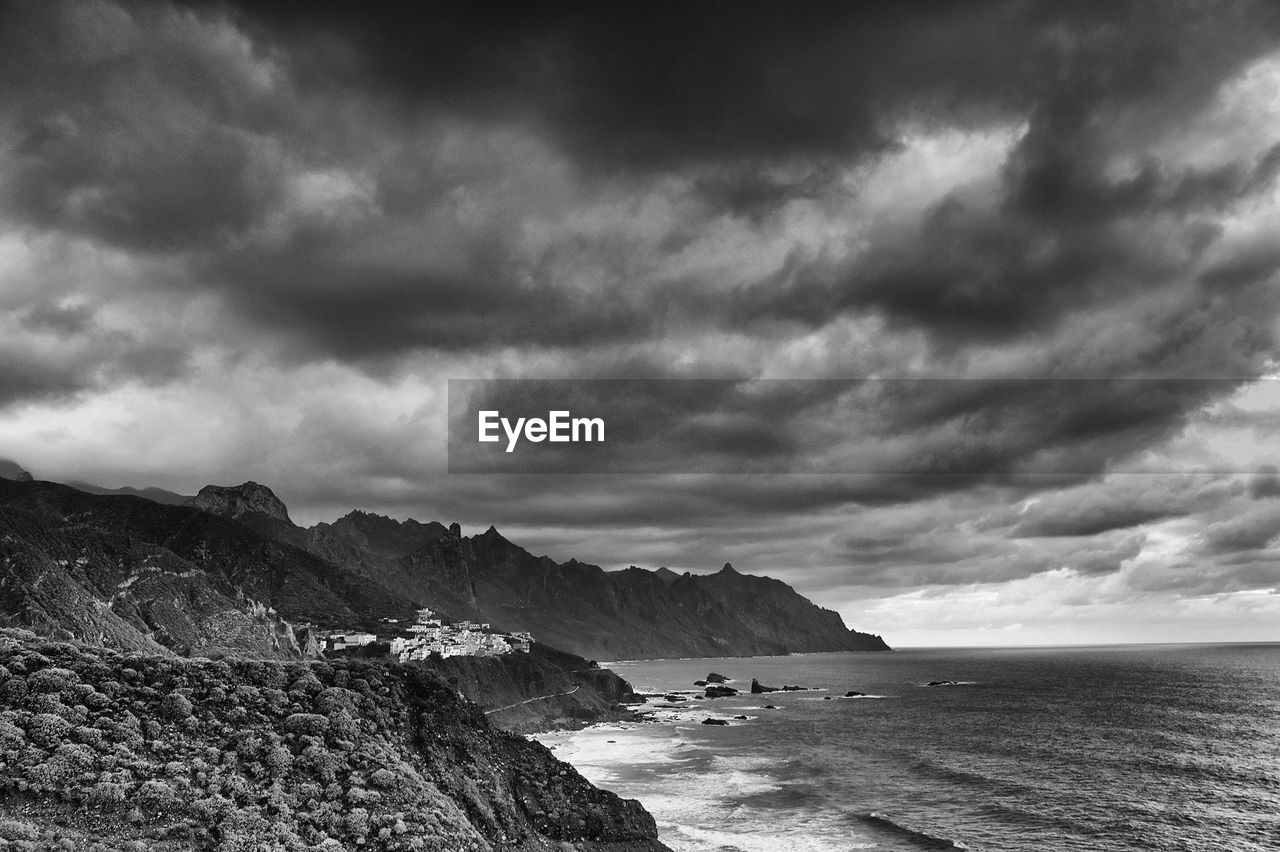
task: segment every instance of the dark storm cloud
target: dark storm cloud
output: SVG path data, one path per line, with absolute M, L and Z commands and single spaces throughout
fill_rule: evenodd
M 1174 514 L 1172 510 L 1134 506 L 1123 507 L 1101 506 L 1091 507 L 1068 516 L 1039 517 L 1015 527 L 1012 534 L 1022 537 L 1088 537 L 1107 532 L 1135 527 L 1162 520 Z
M 217 411 L 216 447 L 139 448 L 154 470 L 207 464 L 211 481 L 264 480 L 269 466 L 301 508 L 330 518 L 354 506 L 524 531 L 554 556 L 712 568 L 724 560 L 829 593 L 856 584 L 887 590 L 1011 581 L 1056 571 L 1094 579 L 1129 571 L 1149 529 L 1193 539 L 1209 567 L 1199 581 L 1189 567 L 1138 575 L 1135 588 L 1250 588 L 1267 581 L 1266 519 L 1228 520 L 1237 501 L 1280 493 L 1267 474 L 1231 489 L 1124 491 L 1102 476 L 1179 436 L 1190 415 L 1274 367 L 1279 259 L 1262 215 L 1280 167 L 1280 148 L 1226 121 L 1195 130 L 1239 73 L 1277 46 L 1279 9 L 1270 3 L 1048 2 L 729 4 L 256 3 L 31 3 L 0 10 L 0 236 L 50 245 L 47 258 L 4 279 L 10 336 L 0 342 L 0 406 L 172 381 L 171 434 L 197 431 Z M 751 382 L 675 396 L 662 387 L 624 399 L 609 415 L 661 426 L 636 452 L 678 469 L 815 460 L 828 472 L 867 462 L 861 476 L 442 476 L 425 413 L 448 376 L 980 376 L 896 391 L 818 382 L 753 392 Z M 934 149 L 952 140 L 983 155 L 958 164 Z M 1265 415 L 1230 411 L 1196 421 L 1211 426 Z M 61 260 L 76 245 L 99 252 L 78 267 Z M 1029 382 L 989 376 L 1077 377 L 1094 382 Z M 116 474 L 137 461 L 106 445 Z
M 605 14 L 597 3 L 574 2 L 514 9 L 495 3 L 386 3 L 361 8 L 338 2 L 242 3 L 244 22 L 294 46 L 299 76 L 325 85 L 340 81 L 417 105 L 427 101 L 462 110 L 517 111 L 546 126 L 572 151 L 617 164 L 726 159 L 739 155 L 819 155 L 878 149 L 893 142 L 881 125 L 884 114 L 908 106 L 983 120 L 1054 99 L 1052 114 L 1084 116 L 1083 102 L 1101 97 L 1125 99 L 1175 87 L 1186 96 L 1202 96 L 1228 65 L 1238 63 L 1265 42 L 1277 16 L 1264 6 L 1238 4 L 1217 8 L 1211 23 L 1188 4 L 1121 2 L 1060 5 L 1005 2 L 853 3 L 812 2 L 784 7 L 763 1 L 720 5 L 664 3 L 613 5 Z
M 1209 17 L 1179 4 L 819 4 L 786 9 L 775 4 L 619 6 L 578 3 L 514 10 L 488 5 L 285 3 L 130 4 L 86 22 L 68 7 L 16 4 L 6 39 L 7 71 L 21 83 L 6 102 L 13 162 L 3 185 L 8 213 L 37 226 L 84 234 L 128 249 L 212 254 L 196 287 L 215 287 L 250 320 L 298 335 L 321 357 L 390 354 L 421 347 L 580 346 L 650 336 L 660 315 L 711 326 L 785 319 L 820 327 L 843 313 L 878 313 L 951 342 L 1005 340 L 1050 329 L 1064 314 L 1161 284 L 1214 241 L 1214 231 L 1190 220 L 1174 229 L 1179 255 L 1143 250 L 1117 222 L 1236 199 L 1270 178 L 1275 159 L 1210 174 L 1167 174 L 1149 163 L 1134 177 L 1111 180 L 1100 175 L 1099 121 L 1145 108 L 1158 126 L 1195 109 L 1224 78 L 1271 42 L 1276 14 L 1268 7 L 1232 5 Z M 265 226 L 287 201 L 289 171 L 342 166 L 373 171 L 377 192 L 371 214 L 382 228 L 404 226 L 470 178 L 399 171 L 361 156 L 437 113 L 482 126 L 511 126 L 540 136 L 585 174 L 700 169 L 692 192 L 709 205 L 753 216 L 784 201 L 827 193 L 838 165 L 881 155 L 898 146 L 901 120 L 960 127 L 1026 118 L 1030 128 L 1008 165 L 1002 202 L 989 210 L 949 197 L 913 228 L 883 232 L 865 257 L 833 263 L 801 257 L 723 303 L 697 281 L 656 293 L 582 290 L 562 267 L 516 258 L 510 240 L 520 221 L 496 221 L 480 236 L 460 238 L 466 260 L 445 271 L 426 258 L 407 271 L 401 263 L 342 260 L 368 251 L 369 234 L 336 226 L 329 252 L 297 237 L 229 249 Z
M 130 250 L 205 250 L 255 224 L 279 197 L 279 172 L 261 148 L 262 141 L 295 125 L 286 104 L 273 96 L 250 74 L 251 57 L 210 19 L 191 18 L 175 28 L 168 4 L 51 4 L 21 2 L 6 4 L 0 34 L 0 67 L 11 84 L 0 102 L 8 140 L 7 163 L 0 188 L 7 216 L 32 225 L 81 234 Z

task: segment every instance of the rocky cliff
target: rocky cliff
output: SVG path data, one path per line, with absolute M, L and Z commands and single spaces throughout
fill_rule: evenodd
M 571 560 L 564 563 L 533 555 L 505 539 L 492 527 L 481 535 L 463 538 L 457 525 L 400 521 L 364 512 L 353 512 L 335 522 L 303 530 L 286 521 L 287 512 L 241 509 L 262 486 L 249 483 L 236 487 L 250 492 L 245 498 L 206 503 L 208 509 L 233 518 L 278 541 L 301 547 L 419 605 L 428 606 L 452 618 L 485 621 L 502 630 L 529 630 L 540 642 L 593 659 L 607 659 L 774 654 L 795 652 L 889 650 L 881 637 L 848 629 L 837 613 L 818 607 L 779 580 L 740 573 L 728 565 L 714 575 L 677 574 L 667 569 L 607 572 L 597 566 Z
M 0 836 L 15 849 L 216 850 L 220 852 L 332 850 L 475 850 L 662 852 L 653 820 L 640 805 L 594 787 L 540 744 L 494 729 L 480 710 L 427 670 L 393 664 L 183 660 L 41 641 L 30 635 L 0 630 Z
M 393 576 L 406 593 L 430 601 L 453 617 L 479 619 L 505 630 L 527 630 L 544 643 L 593 659 L 612 659 L 779 654 L 799 652 L 889 649 L 879 637 L 850 631 L 837 613 L 818 607 L 779 580 L 741 574 L 728 565 L 714 575 L 660 573 L 634 567 L 613 573 L 575 560 L 560 564 L 546 557 L 535 557 L 491 529 L 470 539 L 450 534 L 399 560 Z
M 540 642 L 592 659 L 754 655 L 821 651 L 888 650 L 881 637 L 849 630 L 837 613 L 818 607 L 779 580 L 740 573 L 728 565 L 712 575 L 631 569 L 607 572 L 595 565 L 533 556 L 491 528 L 479 536 L 463 537 L 458 526 L 397 520 L 357 511 L 334 522 L 303 529 L 293 524 L 284 503 L 263 485 L 207 486 L 186 506 L 170 506 L 132 497 L 92 495 L 50 483 L 20 483 L 0 479 L 0 507 L 28 512 L 47 528 L 97 532 L 157 549 L 125 560 L 127 573 L 173 584 L 185 581 L 213 588 L 226 599 L 258 603 L 288 622 L 386 632 L 382 618 L 408 619 L 417 607 L 428 606 L 453 619 L 484 620 L 505 631 L 530 631 Z M 201 647 L 194 634 L 209 630 L 169 625 L 169 618 L 144 618 L 153 639 L 168 647 Z M 102 584 L 128 581 L 108 571 L 87 597 L 118 614 L 127 608 L 130 593 L 118 598 Z M 165 568 L 143 571 L 148 559 L 177 560 Z M 89 568 L 106 570 L 108 563 L 89 553 Z M 150 610 L 164 615 L 168 605 L 153 605 Z M 89 628 L 68 634 L 89 639 Z M 219 612 L 230 611 L 217 599 Z M 182 594 L 165 597 L 182 602 Z
M 458 656 L 415 663 L 437 672 L 471 700 L 483 707 L 493 724 L 505 730 L 521 732 L 541 731 L 556 728 L 577 728 L 595 722 L 635 718 L 629 707 L 644 702 L 627 681 L 581 657 L 556 650 L 535 642 L 530 654 L 518 653 L 495 657 Z

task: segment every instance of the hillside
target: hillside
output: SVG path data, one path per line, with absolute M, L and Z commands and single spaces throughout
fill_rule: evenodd
M 501 536 L 494 527 L 477 536 L 463 537 L 457 525 L 400 521 L 364 512 L 352 512 L 337 521 L 304 529 L 291 523 L 284 505 L 269 490 L 253 482 L 234 487 L 210 486 L 202 490 L 196 505 L 231 518 L 278 542 L 304 549 L 419 606 L 428 606 L 451 618 L 489 622 L 498 630 L 529 631 L 541 642 L 591 659 L 609 659 L 786 654 L 792 652 L 889 650 L 879 636 L 849 630 L 837 613 L 818 607 L 780 580 L 739 573 L 729 565 L 712 576 L 635 568 L 614 572 L 574 560 L 563 563 L 533 555 Z
M 528 630 L 542 642 L 593 659 L 752 655 L 851 650 L 888 650 L 881 638 L 849 631 L 837 613 L 816 606 L 780 580 L 741 574 L 727 565 L 717 574 L 667 576 L 635 567 L 614 573 L 574 560 L 562 564 L 545 557 L 537 557 L 505 539 L 494 528 L 470 538 L 446 536 L 399 560 L 394 575 L 406 592 L 431 601 L 454 617 L 488 621 L 501 630 Z
M 542 731 L 555 728 L 577 728 L 594 722 L 635 718 L 626 706 L 644 702 L 629 683 L 607 669 L 602 669 L 582 658 L 534 643 L 531 653 L 486 657 L 457 656 L 411 664 L 425 666 L 443 676 L 469 699 L 482 706 L 493 723 L 505 730 L 517 732 Z
M 215 647 L 221 635 L 245 636 L 233 643 L 267 656 L 297 655 L 289 648 L 280 649 L 250 621 L 267 617 L 286 622 L 387 632 L 383 619 L 408 620 L 417 607 L 428 606 L 450 618 L 486 622 L 503 631 L 530 631 L 539 642 L 592 659 L 759 655 L 799 652 L 888 650 L 881 637 L 849 630 L 836 612 L 818 607 L 780 580 L 740 573 L 728 565 L 713 575 L 631 569 L 608 572 L 593 564 L 536 557 L 492 529 L 464 538 L 459 527 L 352 512 L 334 522 L 305 529 L 294 524 L 283 502 L 263 485 L 207 486 L 183 506 L 166 505 L 127 495 L 93 495 L 51 483 L 0 480 L 0 513 L 10 513 L 9 527 L 21 530 L 6 547 L 24 551 L 3 568 L 23 594 L 5 612 L 11 624 L 63 627 L 67 635 L 88 641 L 122 632 L 111 613 L 131 623 L 143 636 L 115 646 L 154 651 L 146 639 L 182 653 Z M 70 589 L 59 597 L 30 594 L 31 588 Z M 56 604 L 64 601 L 87 622 L 81 626 Z M 217 628 L 220 619 L 236 629 Z
M 223 621 L 240 624 L 239 612 L 256 618 L 265 615 L 285 621 L 375 627 L 382 616 L 410 617 L 414 605 L 405 598 L 301 549 L 255 532 L 245 525 L 190 506 L 163 505 L 143 498 L 120 495 L 91 495 L 61 484 L 0 479 L 0 522 L 6 534 L 0 537 L 0 586 L 9 590 L 2 612 L 11 624 L 62 627 L 73 637 L 92 642 L 117 638 L 117 615 L 146 636 L 181 653 L 214 649 L 229 632 Z M 271 657 L 276 652 L 269 645 L 236 643 L 237 649 Z M 156 650 L 128 635 L 128 641 L 111 643 L 122 648 Z
M 38 640 L 30 634 L 0 630 L 0 836 L 16 849 L 176 850 L 207 849 L 229 852 L 341 849 L 394 850 L 580 850 L 661 851 L 653 819 L 637 804 L 596 788 L 538 743 L 494 729 L 475 706 L 459 700 L 448 686 L 425 670 L 396 664 L 193 660 L 133 654 Z

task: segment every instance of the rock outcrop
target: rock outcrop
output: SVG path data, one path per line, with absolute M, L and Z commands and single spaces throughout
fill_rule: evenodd
M 201 489 L 196 496 L 190 500 L 190 505 L 211 513 L 236 520 L 242 520 L 248 516 L 259 515 L 292 524 L 285 505 L 268 487 L 249 481 L 237 486 L 224 486 L 208 485 Z

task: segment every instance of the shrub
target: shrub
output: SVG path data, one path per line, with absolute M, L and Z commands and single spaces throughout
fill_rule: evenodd
M 169 718 L 179 720 L 189 717 L 193 711 L 193 706 L 190 700 L 180 692 L 170 692 L 162 699 L 160 710 L 162 714 Z
M 101 805 L 111 805 L 123 802 L 126 797 L 127 788 L 123 784 L 107 781 L 99 781 L 88 791 L 87 800 L 90 804 Z
M 81 700 L 88 709 L 101 711 L 110 705 L 110 698 L 103 693 L 95 691 L 84 696 Z
M 374 771 L 369 777 L 369 783 L 376 788 L 385 789 L 393 789 L 399 782 L 399 776 L 395 773 L 385 768 L 381 768 Z
M 82 726 L 78 726 L 73 729 L 72 734 L 72 739 L 79 743 L 87 745 L 97 749 L 101 748 L 104 743 L 105 737 L 103 732 L 97 728 Z
M 153 779 L 144 782 L 138 789 L 137 798 L 139 802 L 145 806 L 156 808 L 166 808 L 172 805 L 176 800 L 173 788 L 163 781 Z
M 314 673 L 307 671 L 295 680 L 289 687 L 289 692 L 299 692 L 310 695 L 320 692 L 324 687 Z
M 59 716 L 48 713 L 39 713 L 34 716 L 28 726 L 27 731 L 28 738 L 36 744 L 48 747 L 54 747 L 65 741 L 72 731 L 71 724 Z
M 74 672 L 64 668 L 51 667 L 36 672 L 27 677 L 27 688 L 32 692 L 59 693 L 67 689 L 72 685 L 78 682 L 79 678 Z
M 322 736 L 329 731 L 330 723 L 327 717 L 315 714 L 303 713 L 294 713 L 285 719 L 284 727 L 287 732 L 302 735 Z
M 71 715 L 69 709 L 61 702 L 59 694 L 44 692 L 30 695 L 26 702 L 27 709 L 36 714 L 53 714 L 66 718 Z
M 271 776 L 275 778 L 284 777 L 292 767 L 293 757 L 289 750 L 280 745 L 269 748 L 263 760 Z
M 28 693 L 27 680 L 19 675 L 9 678 L 0 684 L 0 702 L 11 705 L 15 705 L 21 703 Z
M 25 746 L 26 739 L 24 730 L 8 719 L 0 719 L 0 751 L 18 750 Z
M 329 728 L 335 736 L 342 740 L 354 740 L 358 738 L 360 730 L 359 721 L 349 712 L 345 710 L 340 710 L 330 714 L 328 718 Z
M 0 821 L 0 838 L 9 841 L 36 841 L 39 837 L 39 829 L 23 821 L 4 819 Z
M 321 691 L 316 697 L 315 706 L 318 712 L 327 714 L 337 710 L 346 710 L 353 713 L 358 705 L 360 695 L 350 690 L 339 687 L 331 687 Z

